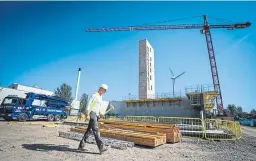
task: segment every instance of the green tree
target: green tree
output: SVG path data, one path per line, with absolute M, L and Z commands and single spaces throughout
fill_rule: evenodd
M 256 119 L 256 110 L 254 109 L 252 109 L 250 113 L 251 114 L 253 119 Z
M 65 83 L 64 83 L 54 91 L 54 92 L 56 96 L 66 99 L 70 104 L 73 100 L 72 95 L 72 87 L 69 85 Z
M 237 116 L 238 115 L 238 111 L 235 105 L 233 104 L 231 105 L 230 103 L 227 108 L 232 116 Z
M 247 119 L 249 115 L 247 112 L 242 112 L 241 117 L 239 118 L 246 119 Z
M 237 109 L 237 113 L 238 117 L 240 117 L 241 119 L 243 112 L 243 110 L 241 106 L 238 106 Z
M 224 109 L 224 115 L 230 117 L 231 115 L 230 110 L 228 109 Z
M 238 113 L 240 113 L 240 115 L 243 111 L 243 110 L 241 106 L 238 106 L 237 109 Z
M 84 93 L 83 95 L 82 93 L 82 96 L 80 100 L 80 108 L 82 113 L 85 113 L 85 111 L 88 101 L 88 95 Z

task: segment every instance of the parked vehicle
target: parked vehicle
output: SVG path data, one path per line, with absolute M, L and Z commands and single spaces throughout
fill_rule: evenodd
M 6 121 L 13 120 L 25 121 L 29 120 L 46 119 L 49 121 L 60 121 L 58 120 L 67 118 L 68 109 L 70 105 L 65 99 L 53 96 L 46 96 L 46 95 L 31 93 L 32 92 L 25 94 L 27 95 L 25 99 L 17 96 L 8 95 L 10 96 L 5 97 L 1 104 L 0 109 L 0 117 L 3 117 Z

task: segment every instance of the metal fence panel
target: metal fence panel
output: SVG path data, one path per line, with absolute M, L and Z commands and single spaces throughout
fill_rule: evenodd
M 199 118 L 194 118 L 176 117 L 159 117 L 158 120 L 159 123 L 164 123 L 173 124 L 180 128 L 181 134 L 182 132 L 182 137 L 190 137 L 203 138 L 204 136 L 204 125 L 201 119 Z
M 209 140 L 236 140 L 237 136 L 236 134 L 237 132 L 236 127 L 236 123 L 232 121 L 223 120 L 209 119 L 205 119 L 205 138 Z
M 236 139 L 240 139 L 242 136 L 242 131 L 241 126 L 239 122 L 235 122 L 236 134 Z
M 204 138 L 208 140 L 236 140 L 241 138 L 242 136 L 242 131 L 241 126 L 239 122 L 230 121 L 226 120 L 210 119 L 190 118 L 182 117 L 158 117 L 158 118 L 154 116 L 125 116 L 120 120 L 127 121 L 148 122 L 155 122 L 167 124 L 171 124 L 175 125 L 180 128 L 183 137 L 202 138 Z

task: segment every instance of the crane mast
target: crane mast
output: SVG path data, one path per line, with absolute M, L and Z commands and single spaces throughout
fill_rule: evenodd
M 207 47 L 209 56 L 211 70 L 213 83 L 214 85 L 214 90 L 218 92 L 218 94 L 216 98 L 216 102 L 217 110 L 221 116 L 223 115 L 223 111 L 224 109 L 223 104 L 221 91 L 220 84 L 217 67 L 214 50 L 212 40 L 211 34 L 207 18 L 204 14 L 204 24 L 203 33 L 205 34 Z
M 204 20 L 204 24 L 187 24 L 167 25 L 142 25 L 134 26 L 114 27 L 96 28 L 92 28 L 86 29 L 86 32 L 107 32 L 126 31 L 147 30 L 160 30 L 181 29 L 201 29 L 201 33 L 205 34 L 207 47 L 208 51 L 212 76 L 212 78 L 214 86 L 214 90 L 218 92 L 218 96 L 216 98 L 216 102 L 217 108 L 219 115 L 223 115 L 223 110 L 224 110 L 221 91 L 220 84 L 217 67 L 214 51 L 211 34 L 210 29 L 218 29 L 225 28 L 230 30 L 237 29 L 242 29 L 251 26 L 250 22 L 241 23 L 229 24 L 209 24 L 206 15 L 203 16 Z

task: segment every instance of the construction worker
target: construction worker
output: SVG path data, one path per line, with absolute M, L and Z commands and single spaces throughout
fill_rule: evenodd
M 90 131 L 92 130 L 94 136 L 98 147 L 101 154 L 108 149 L 106 147 L 103 143 L 101 139 L 98 124 L 98 119 L 100 118 L 104 118 L 104 114 L 100 114 L 100 109 L 102 105 L 102 96 L 106 91 L 108 88 L 109 87 L 105 84 L 102 84 L 99 89 L 98 92 L 94 93 L 90 98 L 86 108 L 86 119 L 89 120 L 89 124 L 87 129 L 82 140 L 80 142 L 78 149 L 81 150 L 84 148 L 85 144 L 86 141 L 89 136 Z

